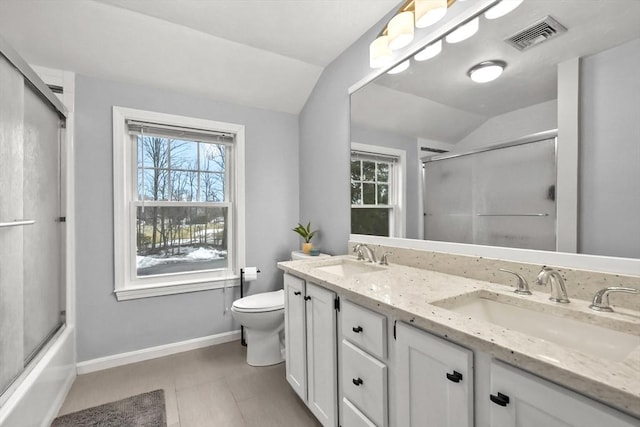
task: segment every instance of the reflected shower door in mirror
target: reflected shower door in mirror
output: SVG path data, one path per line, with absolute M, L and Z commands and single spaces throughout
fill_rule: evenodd
M 407 152 L 404 186 L 406 190 L 404 227 L 407 233 L 399 237 L 534 249 L 572 251 L 580 253 L 640 259 L 640 102 L 640 24 L 640 3 L 636 0 L 587 1 L 579 0 L 550 1 L 526 0 L 513 11 L 498 19 L 489 20 L 478 7 L 479 31 L 472 37 L 458 43 L 446 43 L 446 35 L 456 28 L 445 28 L 432 38 L 425 37 L 425 46 L 442 43 L 441 53 L 422 62 L 411 56 L 409 69 L 399 74 L 384 73 L 351 94 L 351 139 L 360 143 L 384 145 Z M 496 157 L 508 151 L 487 149 L 557 129 L 556 152 L 549 151 L 544 164 L 523 146 L 520 160 Z M 480 84 L 469 77 L 471 68 L 490 59 L 507 64 L 498 79 Z M 352 234 L 361 233 L 361 220 L 352 208 Z M 439 155 L 450 156 L 452 161 L 437 160 Z M 455 155 L 477 152 L 454 161 Z M 481 169 L 488 175 L 478 175 L 478 163 Z M 450 218 L 444 221 L 443 216 L 448 209 Z M 423 177 L 422 162 L 428 165 Z M 464 215 L 456 210 L 466 208 Z
M 451 155 L 434 156 L 423 162 L 424 237 L 431 240 L 542 250 L 556 250 L 556 207 L 555 198 L 556 176 L 556 136 L 552 138 L 527 140 Z

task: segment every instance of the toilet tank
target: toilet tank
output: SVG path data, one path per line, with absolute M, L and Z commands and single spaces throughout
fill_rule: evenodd
M 321 253 L 319 255 L 313 256 L 305 253 L 301 251 L 292 251 L 291 254 L 291 260 L 292 260 L 313 259 L 326 257 L 330 257 L 330 255 Z

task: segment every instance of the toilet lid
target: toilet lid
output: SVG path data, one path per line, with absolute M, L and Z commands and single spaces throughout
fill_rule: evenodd
M 284 308 L 284 290 L 277 290 L 279 291 L 268 292 L 251 295 L 234 301 L 233 306 L 234 310 L 247 312 L 254 311 L 272 311 L 282 309 Z

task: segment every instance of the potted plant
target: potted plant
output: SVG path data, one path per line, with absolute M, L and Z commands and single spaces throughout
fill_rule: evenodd
M 311 250 L 313 245 L 312 246 L 311 240 L 315 234 L 318 230 L 311 231 L 311 226 L 310 221 L 306 227 L 300 223 L 297 224 L 299 225 L 292 230 L 297 233 L 304 239 L 304 243 L 302 245 L 302 249 L 305 254 L 309 254 Z

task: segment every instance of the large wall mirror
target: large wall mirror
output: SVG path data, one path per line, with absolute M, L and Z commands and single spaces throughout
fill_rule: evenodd
M 515 10 L 498 19 L 489 20 L 480 12 L 478 33 L 463 41 L 451 44 L 436 36 L 427 42 L 427 48 L 409 59 L 409 68 L 399 73 L 384 73 L 351 94 L 351 233 L 449 242 L 632 258 L 640 258 L 640 24 L 640 0 L 525 0 Z M 469 78 L 471 68 L 486 61 L 501 61 L 505 71 L 494 81 L 479 83 Z M 573 242 L 563 247 L 560 235 L 573 226 Z M 573 153 L 558 155 L 572 143 Z

